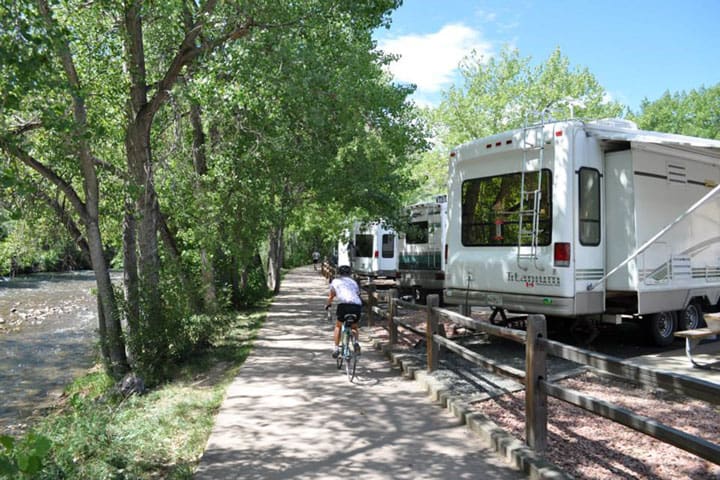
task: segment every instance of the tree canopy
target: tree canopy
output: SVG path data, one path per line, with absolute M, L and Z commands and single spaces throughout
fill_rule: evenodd
M 1 187 L 27 201 L 45 201 L 47 211 L 64 218 L 70 236 L 85 247 L 98 279 L 99 321 L 104 355 L 111 369 L 119 374 L 128 368 L 125 340 L 136 366 L 157 374 L 164 362 L 183 355 L 198 342 L 187 323 L 193 313 L 216 310 L 241 301 L 261 257 L 266 258 L 271 288 L 277 288 L 286 227 L 304 223 L 305 215 L 325 209 L 387 211 L 398 208 L 408 181 L 402 173 L 410 154 L 422 148 L 424 135 L 406 98 L 411 89 L 393 84 L 382 68 L 389 59 L 375 50 L 370 32 L 389 23 L 389 15 L 399 4 L 398 0 L 348 1 L 303 0 L 298 2 L 255 1 L 98 2 L 27 0 L 1 3 L 0 87 L 5 94 L 0 105 Z M 122 294 L 110 285 L 107 265 L 111 262 L 125 270 Z M 10 221 L 20 203 L 3 202 L 2 220 Z M 128 331 L 123 333 L 121 319 L 127 319 Z M 22 207 L 18 209 L 26 219 L 31 213 Z
M 708 88 L 702 87 L 685 92 L 670 93 L 666 91 L 659 99 L 651 101 L 646 98 L 642 101 L 639 112 L 633 116 L 640 128 L 670 133 L 674 133 L 713 139 L 720 139 L 720 82 L 716 85 Z

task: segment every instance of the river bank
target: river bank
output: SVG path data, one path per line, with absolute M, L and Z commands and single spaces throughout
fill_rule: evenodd
M 212 345 L 174 367 L 166 382 L 149 389 L 144 395 L 122 396 L 115 387 L 115 382 L 102 368 L 86 371 L 64 388 L 64 394 L 41 416 L 34 418 L 26 435 L 17 439 L 20 451 L 42 439 L 43 448 L 29 447 L 30 451 L 37 452 L 37 464 L 22 463 L 12 450 L 8 454 L 0 448 L 0 468 L 5 454 L 11 468 L 25 472 L 27 477 L 40 480 L 114 478 L 191 480 L 214 423 L 215 416 L 225 395 L 227 387 L 250 352 L 257 331 L 263 323 L 266 310 L 266 306 L 241 312 L 228 312 L 222 323 L 228 327 L 213 337 Z
M 51 405 L 69 382 L 92 366 L 95 360 L 96 331 L 97 325 L 94 272 L 90 271 L 24 275 L 0 281 L 0 396 L 3 400 L 0 406 L 0 433 L 18 434 L 25 430 L 28 420 L 35 412 Z

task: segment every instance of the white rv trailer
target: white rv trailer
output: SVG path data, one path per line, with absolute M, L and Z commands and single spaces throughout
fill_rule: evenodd
M 720 141 L 638 130 L 634 123 L 622 120 L 572 121 L 548 123 L 498 134 L 459 146 L 451 155 L 449 168 L 448 245 L 444 301 L 449 304 L 490 306 L 497 312 L 541 313 L 550 316 L 619 323 L 629 319 L 643 322 L 656 345 L 669 345 L 675 329 L 695 328 L 702 323 L 702 311 L 717 311 L 720 292 L 720 196 L 716 194 L 720 180 Z
M 397 273 L 398 261 L 397 236 L 394 230 L 385 227 L 379 222 L 364 224 L 356 221 L 350 239 L 351 243 L 349 247 L 351 266 L 354 274 L 372 277 L 380 277 L 395 278 Z
M 445 239 L 447 228 L 447 195 L 437 196 L 433 202 L 419 203 L 407 207 L 408 217 L 408 228 L 398 236 L 399 261 L 397 282 L 401 295 L 413 295 L 414 299 L 424 304 L 428 293 L 442 294 L 444 279 L 445 258 L 444 260 Z

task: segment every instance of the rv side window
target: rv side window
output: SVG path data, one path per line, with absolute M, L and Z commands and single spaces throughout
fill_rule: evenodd
M 429 226 L 427 220 L 422 222 L 414 222 L 409 224 L 407 233 L 406 234 L 406 243 L 411 244 L 423 244 L 428 243 L 429 237 L 429 232 L 428 228 Z
M 596 246 L 600 244 L 601 237 L 600 222 L 600 175 L 598 170 L 587 168 L 581 168 L 579 171 L 579 240 L 582 245 L 589 246 Z
M 524 179 L 521 172 L 468 180 L 462 184 L 462 221 L 461 230 L 463 246 L 503 246 L 532 245 L 534 192 L 540 190 L 541 194 L 538 210 L 538 222 L 536 231 L 537 245 L 549 245 L 551 240 L 552 210 L 551 171 L 544 168 L 541 173 L 535 172 L 525 172 Z M 519 225 L 522 220 L 523 236 L 519 235 Z M 525 194 L 523 199 L 520 192 L 524 190 Z M 525 211 L 521 217 L 520 210 Z
M 382 258 L 394 258 L 394 234 L 384 234 L 382 238 Z
M 364 257 L 368 258 L 373 256 L 373 235 L 367 234 L 360 234 L 355 236 L 356 256 L 359 257 Z

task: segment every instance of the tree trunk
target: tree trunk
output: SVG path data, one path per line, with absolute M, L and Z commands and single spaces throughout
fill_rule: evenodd
M 190 117 L 193 133 L 193 150 L 192 148 L 194 170 L 197 176 L 196 186 L 196 190 L 201 196 L 203 193 L 203 185 L 202 178 L 208 173 L 207 160 L 205 152 L 206 144 L 204 131 L 203 130 L 200 105 L 196 101 L 191 101 Z M 211 311 L 216 311 L 218 308 L 214 266 L 208 255 L 206 245 L 201 245 L 200 249 L 201 263 L 201 274 L 203 295 L 206 308 Z
M 98 291 L 98 297 L 101 308 L 98 312 L 99 330 L 105 332 L 106 336 L 105 341 L 109 355 L 109 363 L 110 371 L 116 376 L 121 376 L 129 370 L 122 330 L 121 321 L 107 263 L 105 258 L 100 231 L 96 220 L 86 225 L 88 245 L 90 249 L 91 260 L 95 274 Z
M 177 266 L 177 274 L 184 291 L 187 296 L 190 309 L 194 312 L 200 312 L 202 309 L 202 303 L 197 293 L 193 283 L 188 276 L 183 266 L 180 249 L 177 244 L 176 237 L 170 229 L 164 216 L 157 206 L 160 232 L 161 238 L 169 256 Z
M 106 333 L 106 338 L 100 340 L 106 342 L 110 368 L 113 374 L 120 375 L 129 370 L 122 332 L 120 317 L 110 277 L 99 226 L 99 182 L 96 174 L 94 159 L 87 141 L 87 111 L 85 105 L 85 98 L 80 94 L 83 91 L 68 43 L 63 40 L 57 43 L 57 53 L 67 78 L 68 84 L 71 88 L 74 126 L 73 133 L 76 139 L 80 170 L 82 171 L 85 196 L 84 205 L 70 185 L 60 180 L 56 175 L 46 171 L 42 174 L 50 179 L 61 188 L 80 215 L 85 226 L 86 234 L 91 260 L 97 283 L 100 309 L 98 313 L 99 331 Z M 49 27 L 53 29 L 54 23 L 47 0 L 39 0 L 38 5 L 39 9 Z
M 140 314 L 139 283 L 137 267 L 136 242 L 136 223 L 131 204 L 127 202 L 123 226 L 123 248 L 124 270 L 124 288 L 127 306 L 127 319 L 130 333 L 136 333 L 140 327 Z
M 280 292 L 280 274 L 283 262 L 283 237 L 284 229 L 281 221 L 281 224 L 273 227 L 270 233 L 269 238 L 268 264 L 267 271 L 267 287 L 276 294 Z
M 237 309 L 241 307 L 240 292 L 247 284 L 247 270 L 245 267 L 240 273 L 240 262 L 237 255 L 233 254 L 230 259 L 231 296 L 231 300 L 233 307 Z
M 142 324 L 147 326 L 148 331 L 143 333 L 145 337 L 152 339 L 152 344 L 146 343 L 145 348 L 152 348 L 152 352 L 148 351 L 143 353 L 155 356 L 160 361 L 165 358 L 167 347 L 165 340 L 165 332 L 160 285 L 160 259 L 158 247 L 158 223 L 157 200 L 154 185 L 150 146 L 150 131 L 149 126 L 140 121 L 135 121 L 128 126 L 126 141 L 128 168 L 138 192 L 134 200 L 135 210 L 140 219 L 136 223 L 137 264 L 139 311 L 143 318 Z M 134 309 L 138 306 L 130 306 Z

